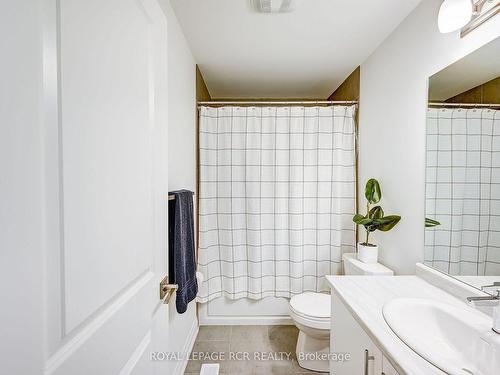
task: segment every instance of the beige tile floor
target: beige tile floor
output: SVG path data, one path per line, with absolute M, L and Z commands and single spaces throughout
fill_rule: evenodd
M 295 326 L 288 325 L 286 326 L 201 326 L 192 353 L 209 352 L 214 353 L 223 352 L 225 359 L 220 361 L 200 360 L 190 360 L 185 371 L 185 375 L 199 374 L 202 363 L 220 363 L 220 374 L 255 375 L 280 374 L 321 374 L 301 368 L 296 361 L 295 346 L 297 341 L 298 331 Z M 255 353 L 290 353 L 289 359 L 283 354 L 281 360 L 255 360 Z M 236 360 L 230 358 L 230 353 L 239 353 L 248 353 L 249 360 Z

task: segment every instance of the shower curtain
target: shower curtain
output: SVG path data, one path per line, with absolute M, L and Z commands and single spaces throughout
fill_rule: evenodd
M 469 275 L 480 276 L 500 274 L 500 111 L 489 109 L 458 109 L 429 108 L 427 117 L 426 206 L 426 215 L 441 222 L 440 226 L 426 230 L 425 239 L 425 261 L 432 266 L 454 275 Z
M 261 299 L 268 296 L 287 297 L 306 291 L 318 291 L 327 290 L 323 275 L 339 273 L 342 253 L 355 251 L 355 230 L 352 219 L 355 209 L 355 137 L 354 106 L 316 107 L 230 107 L 202 107 L 200 111 L 200 180 L 199 269 L 205 277 L 199 290 L 198 301 L 203 302 L 222 296 L 232 299 L 244 298 Z

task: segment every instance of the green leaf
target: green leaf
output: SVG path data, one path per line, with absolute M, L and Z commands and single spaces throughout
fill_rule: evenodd
M 396 215 L 389 215 L 377 220 L 381 223 L 380 224 L 378 228 L 381 231 L 385 232 L 390 230 L 400 221 L 401 217 Z
M 372 219 L 364 216 L 360 214 L 356 214 L 353 218 L 353 221 L 357 224 L 366 226 L 372 223 Z
M 373 225 L 373 219 L 367 218 L 365 218 L 359 222 L 359 224 L 365 226 L 365 227 L 371 225 Z
M 441 223 L 435 220 L 429 218 L 425 218 L 425 227 L 429 228 L 441 225 Z
M 383 217 L 384 216 L 384 212 L 381 206 L 375 206 L 369 211 L 369 215 L 368 216 L 373 219 L 379 219 Z
M 364 219 L 365 218 L 364 216 L 360 214 L 355 214 L 357 215 L 354 215 L 352 220 L 354 220 L 352 221 L 358 224 L 360 224 L 360 221 Z
M 375 204 L 379 202 L 381 198 L 381 191 L 380 186 L 377 180 L 372 178 L 367 181 L 365 189 L 365 196 L 367 200 L 370 204 Z

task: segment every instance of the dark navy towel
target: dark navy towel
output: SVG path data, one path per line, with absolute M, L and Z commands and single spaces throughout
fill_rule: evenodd
M 176 308 L 178 313 L 184 313 L 187 309 L 187 304 L 196 297 L 198 289 L 196 277 L 196 266 L 195 255 L 194 232 L 193 201 L 193 192 L 186 190 L 181 190 L 168 193 L 176 198 L 169 201 L 169 282 L 178 284 L 178 289 L 176 295 Z

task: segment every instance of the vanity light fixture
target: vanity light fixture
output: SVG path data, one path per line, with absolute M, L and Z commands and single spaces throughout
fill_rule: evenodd
M 472 16 L 472 9 L 473 9 L 471 0 L 444 0 L 440 7 L 438 17 L 438 26 L 441 33 L 447 33 L 455 31 L 459 29 L 468 24 Z
M 461 29 L 461 38 L 480 25 L 500 12 L 500 0 L 444 0 L 440 7 L 438 17 L 438 26 L 441 33 L 449 33 Z
M 472 19 L 467 25 L 462 28 L 460 36 L 463 37 L 485 22 L 499 13 L 500 13 L 500 0 L 480 0 L 474 2 L 473 5 Z

